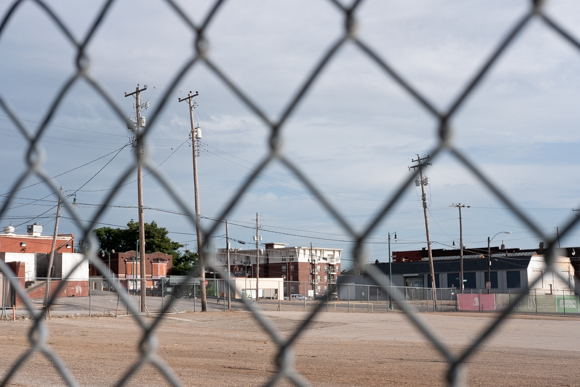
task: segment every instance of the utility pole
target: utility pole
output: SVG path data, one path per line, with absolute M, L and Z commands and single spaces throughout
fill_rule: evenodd
M 61 205 L 63 196 L 63 188 L 61 185 L 60 189 L 56 215 L 54 232 L 52 242 L 47 271 L 47 277 L 45 289 L 44 306 L 48 310 L 44 317 L 47 318 L 47 316 L 50 312 L 48 308 L 49 299 L 50 295 L 50 282 L 51 274 L 54 258 L 55 248 L 59 222 Z
M 193 98 L 200 94 L 196 91 L 195 95 L 190 91 L 187 97 L 183 98 L 178 98 L 178 102 L 188 101 L 189 106 L 191 129 L 190 135 L 192 140 L 193 164 L 195 208 L 196 216 L 196 226 L 197 248 L 201 279 L 200 278 L 201 302 L 202 312 L 207 312 L 207 304 L 205 282 L 205 269 L 203 249 L 201 229 L 201 220 L 199 198 L 199 191 L 197 165 L 197 140 L 201 138 L 200 128 L 194 128 L 194 106 Z
M 423 168 L 433 164 L 425 162 L 431 156 L 427 156 L 423 159 L 417 154 L 417 160 L 412 160 L 412 162 L 416 162 L 417 164 L 409 167 L 409 170 L 419 169 L 420 176 L 420 180 L 416 180 L 416 185 L 420 185 L 422 190 L 422 199 L 424 214 L 426 233 L 428 252 L 429 263 L 430 267 L 430 274 L 433 292 L 434 311 L 437 311 L 437 303 L 436 284 L 434 272 L 434 268 L 431 245 L 429 228 L 427 210 L 426 197 L 424 187 L 426 185 L 428 185 L 428 180 L 423 178 Z
M 260 263 L 260 256 L 259 243 L 260 239 L 259 232 L 259 216 L 257 212 L 256 215 L 256 234 L 255 238 L 256 244 L 256 254 L 257 258 L 256 259 L 257 263 L 256 276 L 256 300 L 259 300 L 259 285 Z
M 227 259 L 227 277 L 228 283 L 227 298 L 228 296 L 227 305 L 227 309 L 231 311 L 231 288 L 230 283 L 231 279 L 230 270 L 230 246 L 229 237 L 228 222 L 227 219 L 225 223 L 226 229 L 226 237 Z
M 389 231 L 388 236 L 388 244 L 389 264 L 389 285 L 392 291 L 393 286 L 392 281 L 392 264 L 391 243 L 391 235 Z M 393 309 L 392 298 L 389 294 L 389 309 L 391 310 Z M 397 235 L 395 231 L 394 236 L 394 241 L 397 242 Z
M 312 284 L 313 292 L 313 296 L 316 297 L 316 269 L 315 260 L 313 256 L 313 249 L 312 242 L 310 242 L 310 262 L 312 266 L 311 267 Z M 329 277 L 330 279 L 330 275 L 329 273 Z
M 138 163 L 138 175 L 137 179 L 138 189 L 138 202 L 139 224 L 139 251 L 141 252 L 140 261 L 141 291 L 140 304 L 141 313 L 146 313 L 146 261 L 145 238 L 144 209 L 143 211 L 143 173 L 142 169 L 143 143 L 141 136 L 141 107 L 142 109 L 140 94 L 143 91 L 147 90 L 147 84 L 141 90 L 138 83 L 135 91 L 128 94 L 125 91 L 125 97 L 135 95 L 136 101 L 135 105 L 136 111 L 136 146 L 138 155 L 137 159 Z
M 453 207 L 457 207 L 459 211 L 460 236 L 460 281 L 461 293 L 464 293 L 464 275 L 463 254 L 463 250 L 462 227 L 462 220 L 461 209 L 464 208 L 469 208 L 471 207 L 464 204 L 459 203 L 457 204 L 452 204 Z

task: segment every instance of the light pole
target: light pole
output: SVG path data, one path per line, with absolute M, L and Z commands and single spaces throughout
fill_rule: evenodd
M 389 231 L 388 236 L 388 243 L 389 263 L 389 283 L 392 291 L 392 258 L 390 245 L 391 239 L 391 235 Z M 392 302 L 392 298 L 389 294 L 389 309 L 392 310 L 393 308 Z M 395 231 L 394 236 L 394 241 L 397 242 L 397 235 Z
M 496 233 L 492 238 L 488 237 L 488 277 L 489 285 L 487 294 L 488 293 L 489 295 L 491 288 L 491 261 L 490 244 L 491 242 L 497 235 L 502 234 L 511 234 L 511 231 L 503 231 Z M 486 286 L 487 288 L 487 284 L 486 282 Z
M 108 256 L 108 264 L 109 274 L 111 278 L 113 275 L 113 273 L 111 269 L 111 252 L 114 254 L 115 252 L 114 248 L 110 253 L 107 249 L 101 251 L 101 255 L 104 259 L 105 252 Z M 110 286 L 111 288 L 110 278 L 108 281 L 108 289 L 109 293 L 111 291 Z

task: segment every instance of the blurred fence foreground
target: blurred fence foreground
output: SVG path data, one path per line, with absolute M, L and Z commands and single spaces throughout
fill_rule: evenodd
M 541 233 L 542 226 L 521 212 L 502 190 L 494 185 L 451 141 L 452 130 L 449 124 L 458 110 L 500 58 L 508 52 L 513 41 L 532 20 L 541 23 L 578 54 L 580 42 L 542 11 L 543 1 L 530 1 L 529 7 L 513 24 L 455 97 L 447 110 L 440 110 L 408 82 L 364 41 L 357 36 L 356 26 L 366 22 L 358 19 L 357 10 L 364 1 L 349 2 L 329 1 L 329 12 L 341 20 L 342 30 L 321 54 L 312 71 L 306 74 L 296 93 L 287 103 L 279 120 L 270 120 L 249 95 L 224 74 L 210 56 L 211 40 L 205 31 L 228 3 L 215 1 L 203 22 L 197 25 L 175 1 L 167 0 L 167 9 L 188 25 L 195 42 L 188 62 L 176 71 L 164 94 L 160 95 L 158 107 L 149 114 L 148 125 L 137 138 L 138 143 L 146 139 L 174 89 L 193 67 L 202 66 L 218 78 L 225 88 L 232 92 L 270 131 L 264 158 L 241 186 L 232 190 L 231 201 L 223 207 L 219 219 L 224 220 L 262 170 L 275 161 L 281 163 L 301 182 L 353 240 L 353 256 L 360 267 L 366 261 L 359 247 L 377 227 L 389 217 L 395 204 L 420 172 L 411 175 L 375 215 L 367 228 L 358 233 L 353 225 L 330 203 L 294 162 L 283 153 L 280 143 L 287 119 L 303 99 L 307 92 L 345 44 L 353 46 L 358 54 L 367 58 L 378 66 L 386 78 L 394 82 L 439 123 L 435 129 L 436 144 L 430 154 L 433 161 L 445 153 L 450 155 L 495 195 L 509 211 L 542 240 L 547 241 L 547 273 L 561 275 L 552 269 L 557 245 L 554 238 Z M 58 186 L 42 171 L 41 140 L 59 106 L 79 81 L 85 81 L 118 116 L 120 124 L 126 122 L 125 109 L 117 104 L 87 69 L 91 60 L 89 47 L 92 39 L 101 28 L 107 28 L 106 20 L 110 9 L 117 1 L 105 1 L 93 18 L 84 40 L 77 40 L 64 22 L 52 10 L 47 1 L 12 1 L 1 16 L 0 41 L 19 20 L 16 16 L 21 5 L 33 6 L 45 15 L 62 34 L 63 39 L 74 48 L 70 59 L 77 66 L 62 88 L 55 88 L 55 95 L 46 118 L 35 133 L 28 131 L 23 119 L 9 105 L 10 90 L 0 90 L 0 108 L 25 139 L 28 146 L 21 150 L 28 163 L 20 179 L 14 182 L 1 210 L 0 216 L 5 216 L 18 191 L 31 175 L 36 175 L 58 195 Z M 454 386 L 464 383 L 463 367 L 467 360 L 500 324 L 493 325 L 478 334 L 471 344 L 459 354 L 452 352 L 423 322 L 420 315 L 411 312 L 431 304 L 421 302 L 432 297 L 428 289 L 396 289 L 389 284 L 388 278 L 371 266 L 366 273 L 378 286 L 372 290 L 350 288 L 342 289 L 334 300 L 333 292 L 324 300 L 263 300 L 263 305 L 290 307 L 302 304 L 309 313 L 309 320 L 319 313 L 336 308 L 356 312 L 389 311 L 390 303 L 407 314 L 409 321 L 417 327 L 444 358 L 447 368 L 446 384 Z M 103 274 L 105 285 L 73 299 L 80 304 L 72 306 L 72 297 L 51 297 L 49 304 L 55 312 L 69 303 L 71 307 L 109 314 L 127 313 L 133 316 L 136 326 L 144 332 L 145 339 L 155 336 L 156 329 L 166 313 L 183 308 L 199 309 L 195 287 L 181 291 L 171 290 L 173 297 L 157 294 L 168 290 L 162 287 L 151 292 L 151 312 L 160 313 L 152 324 L 140 315 L 136 299 L 136 289 L 107 274 L 106 267 L 96 257 L 97 246 L 91 235 L 92 227 L 102 220 L 103 212 L 98 210 L 92 219 L 79 219 L 71 205 L 63 203 L 78 225 L 86 225 L 80 239 L 86 242 L 86 258 Z M 24 288 L 5 263 L 0 260 L 0 271 L 4 276 L 3 289 L 14 289 L 13 298 L 19 298 L 24 310 L 35 319 L 34 329 L 43 334 L 31 334 L 31 350 L 5 369 L 2 384 L 6 386 L 33 353 L 41 353 L 49 359 L 67 385 L 78 385 L 66 365 L 46 342 L 50 334 L 44 322 L 44 309 L 38 307 L 38 298 L 28 299 Z M 271 376 L 271 385 L 286 378 L 297 385 L 307 385 L 308 381 L 295 370 L 290 354 L 298 332 L 287 339 L 281 335 L 255 305 L 250 288 L 236 303 L 242 307 L 251 310 L 255 318 L 277 346 L 278 354 L 272 362 L 277 365 L 277 372 Z M 512 311 L 551 308 L 556 311 L 568 309 L 577 311 L 577 296 L 563 295 L 553 299 L 523 293 L 501 298 L 493 294 L 494 308 L 502 304 L 498 322 L 504 320 Z M 162 174 L 149 164 L 145 156 L 137 155 L 135 162 L 120 173 L 113 192 L 100 204 L 107 207 L 120 189 L 133 175 L 139 163 L 157 179 L 167 195 L 188 217 L 193 228 L 197 222 L 192 211 Z M 181 385 L 178 377 L 152 348 L 143 351 L 142 357 L 118 380 L 118 385 L 126 384 L 143 360 L 157 368 L 170 385 Z M 465 307 L 490 307 L 491 297 L 464 295 Z M 438 293 L 441 304 L 455 309 L 456 296 L 447 288 Z M 216 283 L 214 294 L 209 293 L 212 309 L 221 308 L 219 287 Z M 66 283 L 75 279 L 67 277 L 54 283 L 54 293 L 69 291 Z M 221 223 L 215 222 L 213 226 L 203 230 L 205 248 Z M 560 229 L 560 237 L 564 239 L 578 220 L 574 218 Z M 379 288 L 384 299 L 376 300 Z M 212 268 L 211 256 L 205 266 Z M 252 41 L 243 42 L 251 47 Z M 7 303 L 13 302 L 3 297 Z

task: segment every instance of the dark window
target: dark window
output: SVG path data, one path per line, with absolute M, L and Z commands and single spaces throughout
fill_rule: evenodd
M 507 288 L 520 288 L 521 286 L 520 271 L 508 271 L 506 272 L 507 278 Z
M 448 287 L 452 287 L 459 288 L 460 279 L 458 278 L 460 277 L 459 273 L 447 273 L 447 277 Z
M 469 273 L 464 272 L 464 288 L 467 288 L 472 289 L 476 288 L 476 273 L 474 272 L 467 272 Z
M 437 288 L 440 288 L 440 274 L 435 274 L 435 283 Z M 428 287 L 431 288 L 432 286 L 431 275 L 429 274 L 427 274 L 428 282 Z
M 424 287 L 424 281 L 422 276 L 414 276 L 412 277 L 405 277 L 405 286 L 410 287 Z
M 491 274 L 491 288 L 498 288 L 498 278 L 497 271 L 492 271 Z M 485 272 L 485 282 L 487 282 L 489 281 L 488 276 L 488 272 Z

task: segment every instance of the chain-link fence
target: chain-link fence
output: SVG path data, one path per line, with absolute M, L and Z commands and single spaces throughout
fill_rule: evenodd
M 553 268 L 557 247 L 554 237 L 545 234 L 538 223 L 519 209 L 517 203 L 509 199 L 505 191 L 493 184 L 477 164 L 451 142 L 453 130 L 450 124 L 457 112 L 526 26 L 534 20 L 544 24 L 574 50 L 580 50 L 580 42 L 543 11 L 543 1 L 530 1 L 530 5 L 473 74 L 467 84 L 456 96 L 448 109 L 442 110 L 433 104 L 363 40 L 358 37 L 356 25 L 365 21 L 357 19 L 357 10 L 363 1 L 354 1 L 348 6 L 337 0 L 329 2 L 340 14 L 344 21 L 342 32 L 328 47 L 314 68 L 304 79 L 296 94 L 288 101 L 279 120 L 273 122 L 244 90 L 237 86 L 208 55 L 207 27 L 226 4 L 222 1 L 215 1 L 202 23 L 195 23 L 176 1 L 166 0 L 167 7 L 186 23 L 195 38 L 195 44 L 188 62 L 177 70 L 156 108 L 149 117 L 148 127 L 140 133 L 131 121 L 138 144 L 142 144 L 148 136 L 177 85 L 192 68 L 202 66 L 215 75 L 270 131 L 267 154 L 250 175 L 233 193 L 228 203 L 222 208 L 219 219 L 224 221 L 261 172 L 276 160 L 286 167 L 310 192 L 320 205 L 354 241 L 352 254 L 358 267 L 366 262 L 362 246 L 379 224 L 391 216 L 395 205 L 420 172 L 417 168 L 374 215 L 368 225 L 360 232 L 343 216 L 311 179 L 281 150 L 281 139 L 288 119 L 314 83 L 347 43 L 352 44 L 360 55 L 370 59 L 384 72 L 384 76 L 397 84 L 438 122 L 436 131 L 437 143 L 430 153 L 432 162 L 446 153 L 462 165 L 480 182 L 533 234 L 540 240 L 548 241 L 546 259 L 549 273 L 560 276 Z M 97 31 L 102 28 L 111 8 L 117 1 L 106 0 L 93 20 L 84 40 L 76 40 L 67 26 L 59 19 L 46 2 L 38 1 L 13 1 L 2 17 L 0 25 L 0 39 L 6 35 L 15 14 L 24 3 L 32 3 L 50 19 L 74 49 L 76 69 L 53 99 L 49 111 L 36 132 L 28 130 L 22 119 L 7 103 L 6 89 L 0 92 L 0 107 L 28 142 L 28 147 L 21 151 L 27 155 L 27 168 L 13 185 L 0 211 L 0 217 L 5 215 L 14 200 L 14 194 L 30 176 L 37 176 L 58 196 L 59 188 L 42 169 L 41 140 L 59 107 L 77 83 L 84 80 L 113 111 L 121 122 L 127 122 L 124 111 L 87 70 L 91 60 L 87 50 Z M 102 202 L 102 206 L 88 223 L 80 220 L 69 202 L 62 203 L 82 229 L 86 259 L 104 275 L 106 281 L 117 290 L 119 304 L 143 332 L 143 340 L 139 343 L 141 356 L 126 372 L 117 384 L 122 385 L 146 363 L 155 366 L 171 386 L 181 384 L 173 370 L 156 354 L 152 341 L 165 313 L 175 310 L 180 298 L 170 298 L 159 307 L 160 315 L 150 324 L 140 314 L 135 301 L 127 285 L 107 274 L 107 268 L 96 256 L 97 244 L 91 232 L 103 216 L 105 209 L 119 193 L 121 187 L 141 164 L 159 183 L 170 198 L 188 218 L 192 227 L 196 227 L 196 219 L 190 208 L 162 173 L 150 164 L 147 153 L 135 152 L 135 161 L 118 175 L 115 187 Z M 526 292 L 514 297 L 491 326 L 480 332 L 470 345 L 458 353 L 451 351 L 423 321 L 408 298 L 409 294 L 390 287 L 388 277 L 370 265 L 365 272 L 392 300 L 433 345 L 448 364 L 447 381 L 450 386 L 463 383 L 463 366 L 475 352 L 520 304 L 527 303 Z M 3 384 L 7 384 L 32 354 L 41 353 L 48 358 L 68 385 L 77 384 L 69 370 L 47 343 L 50 333 L 44 321 L 46 309 L 39 310 L 27 296 L 25 290 L 5 263 L 0 260 L 0 270 L 9 281 L 26 310 L 33 318 L 30 348 L 4 373 Z M 282 336 L 248 297 L 240 299 L 245 308 L 251 311 L 259 324 L 277 345 L 278 352 L 276 356 L 277 372 L 270 378 L 269 385 L 286 378 L 297 385 L 308 385 L 307 381 L 293 368 L 292 348 L 314 317 L 334 302 L 329 296 L 311 307 L 307 318 L 291 336 Z M 559 238 L 565 238 L 580 219 L 575 217 L 559 228 Z M 203 229 L 204 246 L 221 223 L 216 222 L 213 226 Z M 67 281 L 54 282 L 56 294 L 64 289 Z M 58 298 L 51 297 L 49 307 L 58 306 Z M 208 256 L 207 267 L 212 267 L 212 258 Z M 198 276 L 193 271 L 188 278 Z M 410 298 L 418 297 L 413 291 Z

